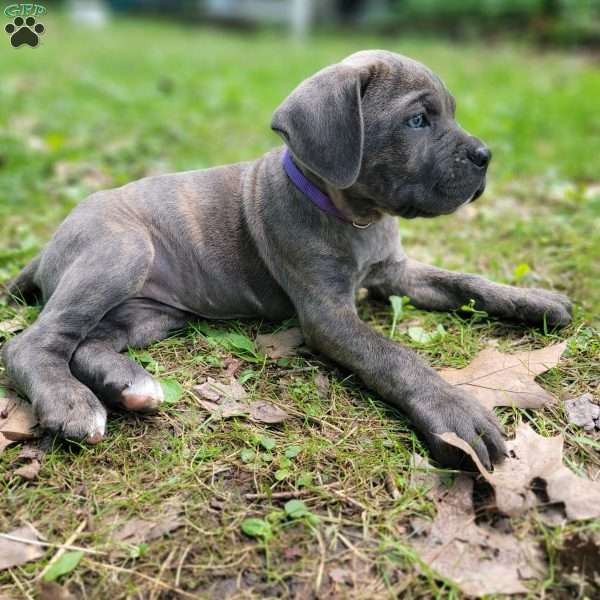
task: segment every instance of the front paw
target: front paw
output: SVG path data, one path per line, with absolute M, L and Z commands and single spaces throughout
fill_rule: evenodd
M 90 390 L 77 382 L 64 384 L 56 383 L 46 389 L 34 390 L 31 399 L 34 412 L 39 423 L 42 428 L 59 434 L 65 438 L 81 440 L 90 443 L 97 443 L 104 437 L 107 417 L 106 410 Z
M 483 464 L 489 471 L 493 463 L 500 463 L 506 455 L 506 448 L 503 437 L 504 433 L 494 414 L 482 406 L 475 400 L 462 392 L 451 387 L 444 387 L 440 389 L 425 390 L 419 394 L 420 398 L 413 403 L 412 419 L 426 439 L 433 455 L 438 462 L 447 467 L 460 468 L 469 465 L 469 460 L 460 450 L 443 442 L 438 435 L 448 432 L 453 432 L 468 443 L 475 451 Z
M 522 289 L 523 295 L 517 302 L 520 317 L 525 321 L 537 325 L 541 325 L 545 322 L 550 327 L 557 327 L 561 328 L 566 326 L 572 321 L 572 303 L 568 297 L 559 293 L 537 288 Z

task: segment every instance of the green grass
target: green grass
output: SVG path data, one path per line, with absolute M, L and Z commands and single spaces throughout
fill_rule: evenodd
M 596 389 L 600 376 L 600 333 L 594 328 L 600 308 L 600 195 L 591 188 L 600 171 L 600 72 L 584 55 L 543 54 L 515 45 L 457 45 L 413 39 L 383 39 L 346 35 L 320 35 L 301 47 L 273 33 L 250 35 L 142 21 L 117 21 L 101 32 L 76 30 L 65 20 L 49 19 L 43 45 L 37 50 L 3 48 L 0 54 L 0 280 L 6 280 L 37 252 L 70 209 L 94 189 L 121 184 L 151 172 L 201 168 L 256 157 L 279 142 L 268 126 L 272 110 L 302 78 L 360 48 L 383 47 L 414 56 L 438 71 L 458 99 L 458 120 L 470 131 L 488 141 L 494 152 L 489 191 L 476 204 L 449 218 L 399 223 L 408 254 L 433 264 L 480 273 L 498 281 L 554 288 L 568 293 L 578 304 L 573 325 L 563 332 L 543 332 L 447 314 L 414 312 L 398 322 L 393 339 L 413 346 L 435 367 L 464 365 L 493 338 L 507 351 L 569 340 L 569 353 L 542 382 L 562 400 Z M 113 415 L 106 440 L 93 449 L 53 440 L 37 481 L 29 484 L 9 475 L 20 449 L 10 447 L 0 459 L 7 476 L 0 480 L 0 532 L 29 521 L 53 543 L 63 543 L 85 519 L 87 525 L 74 544 L 110 554 L 88 556 L 62 581 L 94 598 L 174 597 L 153 580 L 202 596 L 219 597 L 240 585 L 247 597 L 302 596 L 319 588 L 322 598 L 337 592 L 344 597 L 461 597 L 449 584 L 419 573 L 407 545 L 411 518 L 432 516 L 434 510 L 422 491 L 410 485 L 409 455 L 426 452 L 407 420 L 381 403 L 352 376 L 317 357 L 295 358 L 277 365 L 202 336 L 203 328 L 191 327 L 179 335 L 132 354 L 159 378 L 177 381 L 185 392 L 158 416 Z M 209 420 L 188 390 L 207 376 L 222 377 L 224 360 L 236 352 L 243 360 L 242 371 L 254 398 L 274 401 L 296 416 L 281 426 L 262 426 L 242 420 Z M 501 417 L 509 430 L 522 419 L 546 434 L 566 433 L 566 455 L 571 465 L 593 476 L 600 466 L 595 438 L 567 426 L 561 405 L 541 411 L 502 410 Z M 142 549 L 113 550 L 108 541 L 114 517 L 160 515 L 175 500 L 184 508 L 184 527 Z M 35 596 L 35 576 L 52 556 L 50 550 L 42 560 L 0 574 L 0 594 Z M 597 528 L 593 523 L 550 530 L 528 518 L 514 522 L 537 538 L 553 558 L 575 530 Z M 531 597 L 553 596 L 575 589 L 569 574 L 556 567 L 548 581 L 533 583 Z M 360 315 L 388 335 L 393 315 L 388 305 L 361 302 Z M 432 332 L 441 323 L 448 335 L 426 347 L 414 343 L 406 333 L 412 323 Z M 270 536 L 254 539 L 242 534 L 241 525 L 249 517 L 269 522 Z M 252 339 L 266 324 L 216 323 L 219 330 L 236 330 Z M 285 503 L 296 495 L 317 518 L 286 515 Z M 328 398 L 316 389 L 315 374 L 328 373 L 331 386 Z M 354 585 L 333 582 L 328 574 L 336 567 L 347 570 Z M 13 317 L 14 309 L 0 305 L 0 321 Z M 290 445 L 302 448 L 294 458 L 284 456 Z M 260 440 L 266 436 L 276 443 L 270 451 Z M 36 311 L 28 310 L 23 318 L 31 322 Z

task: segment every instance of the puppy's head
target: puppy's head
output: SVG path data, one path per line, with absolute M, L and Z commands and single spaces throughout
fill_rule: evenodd
M 485 177 L 491 154 L 483 143 L 460 128 L 455 119 L 455 101 L 440 79 L 425 66 L 411 59 L 387 51 L 364 51 L 352 55 L 340 63 L 326 68 L 300 84 L 275 111 L 271 127 L 280 134 L 298 162 L 328 185 L 345 190 L 349 196 L 379 211 L 408 218 L 446 214 L 481 195 L 485 187 Z

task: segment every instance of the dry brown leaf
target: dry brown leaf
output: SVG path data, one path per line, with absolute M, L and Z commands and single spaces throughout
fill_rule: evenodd
M 472 500 L 473 482 L 468 475 L 460 475 L 450 489 L 437 488 L 434 497 L 437 507 L 437 514 L 426 535 L 417 537 L 411 541 L 421 559 L 442 576 L 455 582 L 465 594 L 477 597 L 494 593 L 510 594 L 527 592 L 524 580 L 543 577 L 546 570 L 542 552 L 532 540 L 521 540 L 486 525 L 476 525 Z
M 36 424 L 36 420 L 31 409 L 31 405 L 13 395 L 0 398 L 0 453 L 10 444 L 16 441 L 31 439 L 36 437 L 32 431 Z
M 232 401 L 225 401 L 220 404 L 199 400 L 200 404 L 208 411 L 220 418 L 241 417 L 249 417 L 256 421 L 270 424 L 283 422 L 291 416 L 282 409 L 266 401 L 258 401 L 248 404 Z
M 503 513 L 512 516 L 521 515 L 531 508 L 540 504 L 559 503 L 563 504 L 567 520 L 600 518 L 600 482 L 592 481 L 578 476 L 563 464 L 563 436 L 543 437 L 534 432 L 528 425 L 522 424 L 518 428 L 514 439 L 507 442 L 508 457 L 491 473 L 486 470 L 471 447 L 454 433 L 445 433 L 440 436 L 445 442 L 461 449 L 470 456 L 483 476 L 494 488 L 497 508 Z M 546 502 L 542 503 L 534 491 L 534 487 L 539 490 L 540 484 L 545 484 Z
M 254 401 L 249 406 L 250 417 L 256 421 L 266 423 L 280 423 L 291 417 L 285 410 L 266 401 Z
M 122 524 L 113 533 L 111 541 L 130 544 L 140 544 L 154 540 L 183 526 L 183 521 L 176 509 L 165 513 L 161 518 L 152 520 L 139 518 L 134 518 Z
M 40 584 L 40 593 L 38 597 L 39 600 L 77 600 L 75 596 L 66 588 L 55 582 L 48 582 L 42 581 Z
M 287 330 L 278 332 L 273 334 L 268 334 L 258 335 L 256 339 L 256 343 L 258 350 L 272 359 L 277 359 L 295 355 L 297 350 L 304 342 L 303 334 L 299 328 L 292 328 Z
M 326 400 L 329 396 L 330 387 L 330 383 L 329 379 L 327 375 L 320 372 L 315 376 L 315 385 L 317 389 L 318 394 L 321 399 Z
M 228 377 L 232 377 L 235 376 L 238 370 L 242 365 L 241 361 L 233 357 L 228 357 L 230 358 L 225 359 L 224 364 L 225 368 L 225 372 Z
M 209 377 L 205 383 L 193 387 L 193 391 L 200 397 L 213 402 L 220 402 L 226 399 L 237 401 L 247 399 L 247 394 L 243 387 L 234 377 L 230 377 L 230 384 L 221 383 Z
M 32 480 L 36 478 L 39 473 L 41 462 L 45 454 L 45 450 L 38 446 L 36 446 L 31 443 L 26 443 L 23 447 L 17 459 L 20 461 L 25 461 L 25 464 L 14 470 L 13 474 L 28 480 Z
M 30 481 L 35 479 L 38 476 L 41 464 L 38 460 L 34 459 L 28 463 L 14 470 L 14 474 Z
M 565 401 L 565 409 L 569 423 L 581 427 L 587 431 L 592 431 L 597 428 L 600 428 L 600 406 L 593 401 L 593 397 L 591 393 L 587 393 L 577 398 Z
M 241 416 L 249 417 L 256 421 L 266 423 L 279 423 L 291 417 L 286 411 L 266 401 L 243 402 L 247 399 L 247 393 L 235 378 L 231 377 L 229 384 L 220 383 L 209 377 L 206 382 L 193 388 L 194 392 L 198 395 L 201 406 L 211 413 L 220 418 L 227 418 Z
M 38 559 L 44 555 L 44 550 L 39 544 L 16 541 L 0 535 L 0 571 L 11 568 Z M 11 537 L 34 542 L 39 541 L 40 537 L 37 531 L 31 525 L 27 525 L 10 531 L 7 535 Z
M 241 416 L 248 416 L 249 410 L 249 405 L 240 403 L 235 401 L 227 400 L 219 404 L 203 400 L 199 400 L 200 405 L 206 410 L 219 418 L 223 419 Z
M 462 369 L 448 368 L 440 371 L 440 375 L 451 384 L 459 387 L 473 396 L 483 405 L 489 409 L 498 406 L 513 406 L 523 408 L 539 408 L 556 399 L 534 381 L 536 376 L 556 366 L 566 347 L 566 341 L 542 349 L 508 354 L 500 352 L 493 348 L 488 348 L 481 351 L 468 366 Z

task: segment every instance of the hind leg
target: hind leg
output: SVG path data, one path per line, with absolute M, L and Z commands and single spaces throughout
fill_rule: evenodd
M 142 347 L 166 337 L 170 331 L 184 326 L 191 318 L 190 314 L 154 301 L 138 298 L 128 300 L 108 313 L 76 350 L 70 364 L 72 373 L 108 405 L 137 411 L 148 412 L 155 410 L 163 400 L 162 387 L 141 366 L 120 352 L 128 347 Z
M 30 400 L 40 424 L 44 427 L 68 437 L 96 442 L 103 437 L 106 423 L 106 410 L 90 389 L 71 375 L 69 363 L 77 347 L 110 310 L 138 292 L 145 280 L 153 258 L 153 247 L 144 237 L 131 235 L 126 238 L 97 239 L 88 243 L 75 260 L 59 251 L 43 259 L 41 268 L 49 273 L 57 273 L 51 295 L 36 322 L 24 332 L 11 340 L 4 348 L 3 357 L 8 374 Z M 109 267 L 115 264 L 115 256 L 119 256 L 118 267 Z

